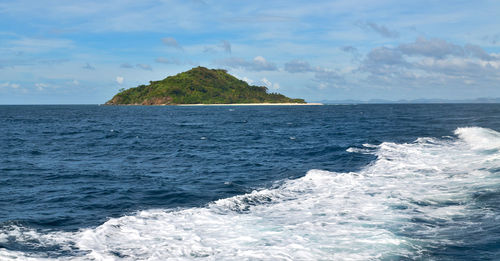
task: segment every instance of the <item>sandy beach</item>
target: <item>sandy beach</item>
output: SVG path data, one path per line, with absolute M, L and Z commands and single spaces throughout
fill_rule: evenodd
M 289 106 L 304 106 L 313 105 L 315 106 L 320 105 L 324 105 L 321 103 L 242 103 L 238 104 L 178 104 L 174 106 L 284 106 L 282 105 Z

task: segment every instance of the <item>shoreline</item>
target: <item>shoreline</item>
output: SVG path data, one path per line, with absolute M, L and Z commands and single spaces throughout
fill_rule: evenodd
M 325 105 L 322 103 L 235 103 L 233 104 L 153 104 L 149 105 L 139 104 L 101 104 L 104 106 L 318 106 Z
M 171 106 L 281 106 L 305 106 L 309 105 L 314 106 L 324 105 L 321 103 L 241 103 L 237 104 L 176 104 Z

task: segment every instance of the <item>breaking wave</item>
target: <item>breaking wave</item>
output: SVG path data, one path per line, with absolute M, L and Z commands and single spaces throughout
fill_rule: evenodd
M 376 160 L 358 172 L 340 173 L 311 169 L 303 178 L 285 181 L 276 187 L 216 201 L 204 207 L 175 210 L 153 209 L 118 218 L 114 218 L 95 228 L 84 229 L 77 232 L 43 232 L 14 225 L 0 232 L 0 243 L 12 240 L 38 248 L 56 249 L 61 254 L 57 259 L 98 260 L 180 260 L 200 258 L 206 260 L 316 260 L 324 259 L 345 260 L 402 259 L 417 259 L 433 256 L 446 257 L 446 253 L 460 247 L 466 248 L 475 237 L 497 243 L 500 235 L 487 230 L 495 228 L 500 219 L 499 210 L 489 205 L 487 199 L 500 195 L 500 133 L 486 128 L 468 127 L 455 130 L 456 137 L 432 138 L 419 138 L 415 142 L 402 144 L 385 142 L 377 146 L 366 144 L 362 151 L 351 149 L 352 153 L 372 153 L 378 156 Z M 20 258 L 37 260 L 54 258 L 49 254 L 42 257 L 0 248 L 0 259 Z M 499 250 L 488 255 L 498 256 Z

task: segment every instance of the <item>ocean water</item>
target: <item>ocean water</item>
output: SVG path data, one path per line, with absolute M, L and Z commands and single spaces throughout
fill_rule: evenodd
M 266 106 L 246 107 L 230 106 L 208 107 L 0 106 L 0 260 L 500 260 L 500 104 L 418 105 Z

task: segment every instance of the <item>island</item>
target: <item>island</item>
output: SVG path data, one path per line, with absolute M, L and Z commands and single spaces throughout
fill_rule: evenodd
M 123 89 L 104 105 L 309 105 L 302 99 L 292 99 L 278 93 L 269 93 L 267 88 L 263 86 L 254 86 L 227 73 L 227 71 L 222 69 L 210 69 L 203 67 L 197 67 L 187 71 L 171 76 L 159 81 L 150 81 L 149 85 L 141 85 L 137 87 L 128 89 Z

